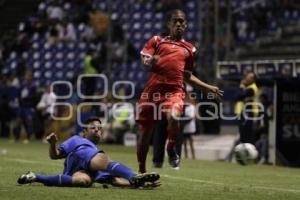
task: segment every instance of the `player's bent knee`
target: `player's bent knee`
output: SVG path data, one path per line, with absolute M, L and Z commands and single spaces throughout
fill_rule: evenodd
M 73 181 L 73 186 L 82 187 L 89 187 L 92 183 L 92 181 L 88 179 L 84 178 L 79 178 Z
M 90 176 L 84 173 L 79 172 L 79 173 L 76 174 L 76 173 L 73 175 L 72 180 L 73 186 L 82 187 L 87 187 L 91 186 L 92 182 L 92 180 Z

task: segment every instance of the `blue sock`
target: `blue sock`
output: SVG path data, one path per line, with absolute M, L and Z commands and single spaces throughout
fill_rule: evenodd
M 71 186 L 72 184 L 72 176 L 70 176 L 61 174 L 59 175 L 48 176 L 40 175 L 36 175 L 36 182 L 43 183 L 44 185 L 51 186 Z
M 129 180 L 133 177 L 137 175 L 133 170 L 126 166 L 120 163 L 116 162 L 110 162 L 107 167 L 107 171 L 113 175 L 121 177 L 126 179 Z

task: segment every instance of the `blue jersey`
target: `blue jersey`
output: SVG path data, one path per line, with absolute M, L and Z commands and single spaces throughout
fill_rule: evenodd
M 85 149 L 88 151 L 101 151 L 96 145 L 89 140 L 80 136 L 74 135 L 76 136 L 73 136 L 61 144 L 58 149 L 62 155 L 66 155 L 67 156 L 74 151 L 84 148 Z
M 59 146 L 59 150 L 62 155 L 66 156 L 66 158 L 64 164 L 64 174 L 72 176 L 75 172 L 80 171 L 84 171 L 90 175 L 94 180 L 99 181 L 103 181 L 108 179 L 112 177 L 109 173 L 99 171 L 95 172 L 91 172 L 89 169 L 89 166 L 91 159 L 98 153 L 103 151 L 100 149 L 93 143 L 89 140 L 80 136 L 73 136 L 67 140 Z

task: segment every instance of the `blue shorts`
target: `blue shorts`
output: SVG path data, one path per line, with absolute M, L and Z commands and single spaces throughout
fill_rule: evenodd
M 81 146 L 73 152 L 70 153 L 65 160 L 64 165 L 64 169 L 63 174 L 71 176 L 76 172 L 80 171 L 84 171 L 90 175 L 93 180 L 99 182 L 103 182 L 111 180 L 113 176 L 109 173 L 100 171 L 95 172 L 91 172 L 89 169 L 90 162 L 93 157 L 98 153 L 102 151 L 101 150 L 97 150 L 90 148 L 86 146 Z

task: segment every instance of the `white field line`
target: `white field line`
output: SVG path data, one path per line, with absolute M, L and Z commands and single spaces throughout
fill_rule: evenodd
M 253 189 L 264 190 L 272 190 L 274 191 L 285 192 L 300 193 L 300 190 L 294 189 L 282 188 L 274 187 L 256 186 L 247 186 L 224 183 L 219 182 L 209 181 L 197 179 L 188 178 L 172 176 L 171 175 L 163 174 L 162 177 L 165 177 L 171 179 L 183 181 L 189 182 L 200 183 L 215 185 L 221 186 L 225 186 L 241 188 Z
M 202 180 L 200 179 L 194 179 L 190 178 L 178 177 L 171 175 L 163 174 L 161 176 L 166 178 L 183 181 L 189 182 L 200 183 L 215 185 L 221 186 L 225 186 L 241 188 L 264 190 L 270 190 L 282 192 L 287 192 L 300 193 L 300 190 L 294 189 L 281 188 L 275 187 L 255 186 L 247 186 L 231 184 L 227 185 L 229 184 L 219 182 Z M 21 163 L 41 164 L 48 165 L 56 166 L 60 166 L 63 164 L 61 163 L 60 163 L 52 161 L 35 161 L 24 159 L 4 158 L 4 159 Z
M 57 166 L 64 166 L 61 164 L 63 164 L 62 162 L 52 161 L 36 161 L 24 159 L 8 158 L 4 158 L 2 159 L 16 162 L 21 163 L 36 164 L 48 165 Z

